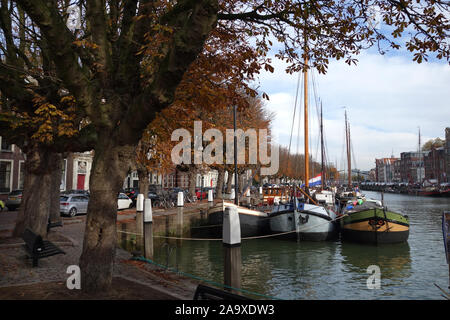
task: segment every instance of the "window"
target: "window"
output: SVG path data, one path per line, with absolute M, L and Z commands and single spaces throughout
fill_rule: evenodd
M 11 191 L 12 175 L 12 161 L 0 161 L 0 193 L 8 193 Z
M 20 161 L 19 164 L 19 182 L 18 187 L 19 189 L 23 189 L 24 183 L 24 173 L 25 175 L 24 161 Z
M 7 140 L 2 137 L 0 137 L 1 143 L 1 151 L 12 151 L 12 145 L 7 142 Z
M 78 161 L 77 173 L 80 174 L 86 174 L 87 172 L 87 162 L 85 161 Z
M 62 168 L 61 182 L 60 186 L 60 190 L 65 190 L 66 188 L 66 170 L 67 160 L 65 159 L 63 159 Z

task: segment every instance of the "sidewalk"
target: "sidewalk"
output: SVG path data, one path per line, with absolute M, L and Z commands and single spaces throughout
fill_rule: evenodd
M 89 298 L 100 299 L 161 299 L 192 300 L 196 288 L 197 282 L 163 270 L 143 262 L 130 260 L 132 254 L 117 247 L 113 276 L 113 292 L 107 295 L 95 296 L 86 296 L 78 290 L 70 290 L 66 288 L 66 281 L 69 276 L 66 272 L 68 266 L 78 264 L 82 250 L 82 246 L 86 216 L 78 216 L 74 218 L 63 218 L 63 227 L 52 229 L 47 238 L 65 251 L 65 255 L 58 255 L 40 259 L 38 267 L 32 268 L 30 259 L 26 259 L 26 254 L 23 248 L 23 240 L 19 238 L 10 238 L 17 212 L 2 211 L 0 215 L 0 300 L 7 299 L 85 299 Z M 135 219 L 135 209 L 119 212 L 118 221 L 131 219 Z

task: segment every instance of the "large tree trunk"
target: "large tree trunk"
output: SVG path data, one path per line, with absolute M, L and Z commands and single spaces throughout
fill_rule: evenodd
M 25 164 L 24 187 L 21 204 L 13 233 L 13 237 L 20 237 L 26 228 L 30 229 L 43 237 L 47 237 L 47 226 L 52 205 L 51 204 L 57 196 L 58 206 L 58 214 L 59 212 L 59 191 L 60 179 L 58 183 L 58 193 L 55 193 L 52 188 L 52 177 L 56 170 L 60 169 L 60 155 L 40 146 L 33 144 L 27 148 Z M 58 176 L 61 177 L 60 171 Z
M 231 194 L 232 186 L 234 182 L 233 176 L 233 172 L 230 170 L 226 171 L 228 172 L 227 179 L 227 185 L 226 192 L 227 194 Z
M 139 181 L 139 193 L 143 194 L 144 195 L 144 199 L 146 199 L 148 198 L 149 186 L 149 173 L 148 169 L 144 166 L 139 165 L 137 166 L 137 170 Z
M 50 206 L 49 219 L 52 223 L 55 222 L 59 222 L 62 220 L 60 212 L 60 190 L 62 174 L 62 154 L 58 153 L 54 155 L 55 159 L 54 160 L 55 167 L 51 174 L 51 187 L 50 193 L 51 191 Z
M 245 181 L 245 173 L 240 173 L 238 174 L 239 188 L 239 192 L 242 196 L 242 192 L 243 193 L 246 182 Z
M 91 196 L 89 201 L 82 253 L 80 261 L 82 288 L 85 292 L 101 292 L 109 289 L 111 285 L 116 245 L 117 196 L 120 190 L 130 165 L 130 159 L 134 159 L 134 148 L 130 146 L 116 146 L 109 138 L 107 134 L 103 134 L 100 138 L 94 156 L 90 179 L 90 192 Z
M 216 198 L 219 199 L 223 199 L 223 190 L 225 174 L 225 169 L 221 168 L 219 168 L 218 171 L 218 177 L 216 189 Z

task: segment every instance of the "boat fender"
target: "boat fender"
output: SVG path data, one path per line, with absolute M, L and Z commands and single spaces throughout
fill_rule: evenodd
M 345 208 L 348 210 L 355 208 L 351 205 L 350 205 Z
M 304 218 L 301 214 L 300 217 L 300 224 L 305 224 L 307 223 L 309 219 L 309 215 L 306 215 Z

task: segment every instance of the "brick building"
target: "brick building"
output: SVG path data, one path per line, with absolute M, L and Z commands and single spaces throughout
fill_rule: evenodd
M 425 178 L 424 161 L 424 157 L 427 155 L 428 151 L 423 151 L 419 152 L 402 152 L 400 159 L 400 174 L 402 182 L 413 183 L 423 182 Z
M 14 190 L 23 188 L 24 178 L 24 168 L 25 156 L 20 149 L 15 145 L 9 144 L 7 140 L 0 136 L 0 200 L 6 200 L 8 193 Z
M 89 152 L 77 153 L 68 153 L 64 160 L 62 176 L 60 189 L 63 191 L 66 190 L 80 189 L 81 190 L 89 190 L 89 178 L 92 166 L 93 158 L 93 151 L 87 151 Z
M 425 178 L 427 180 L 435 180 L 439 183 L 446 182 L 445 161 L 446 163 L 445 154 L 445 150 L 443 146 L 439 148 L 434 148 L 428 152 L 428 154 L 424 156 Z
M 395 165 L 396 161 L 401 160 L 398 158 L 390 157 L 392 158 L 387 158 L 375 159 L 376 168 L 375 169 L 376 181 L 379 182 L 393 182 L 398 181 L 399 175 L 399 165 Z M 396 171 L 397 168 L 397 173 Z

